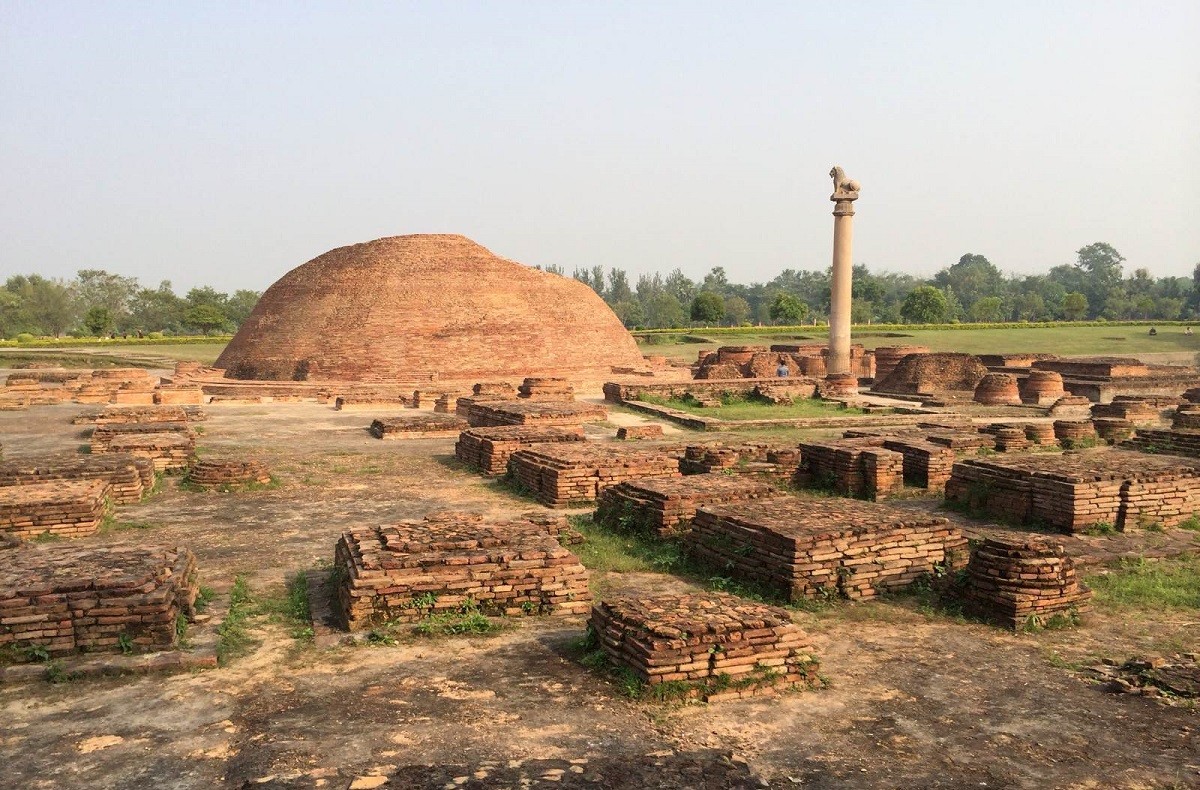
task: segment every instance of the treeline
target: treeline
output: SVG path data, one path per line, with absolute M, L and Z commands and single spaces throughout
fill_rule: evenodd
M 0 290 L 0 336 L 11 339 L 19 335 L 50 336 L 126 336 L 234 333 L 250 312 L 261 294 L 248 290 L 239 290 L 230 295 L 207 287 L 190 289 L 183 298 L 175 294 L 170 281 L 163 280 L 156 288 L 143 288 L 136 278 L 121 276 L 97 269 L 80 270 L 72 280 L 50 279 L 35 274 L 10 276 Z
M 1006 275 L 982 255 L 968 253 L 927 280 L 900 273 L 874 273 L 861 264 L 854 267 L 852 294 L 852 321 L 857 324 L 882 323 L 938 324 L 942 323 L 1076 320 L 1175 320 L 1200 317 L 1200 263 L 1191 277 L 1152 277 L 1147 268 L 1137 268 L 1127 277 L 1124 272 L 1125 258 L 1108 243 L 1098 242 L 1077 250 L 1074 264 L 1064 264 L 1038 275 Z M 690 280 L 679 268 L 667 275 L 642 275 L 632 284 L 623 269 L 577 269 L 571 275 L 594 288 L 629 328 L 669 328 L 693 325 L 793 324 L 828 321 L 830 305 L 830 271 L 786 270 L 767 283 L 742 284 L 730 282 L 723 266 L 712 269 L 700 282 Z M 565 275 L 561 267 L 548 270 Z

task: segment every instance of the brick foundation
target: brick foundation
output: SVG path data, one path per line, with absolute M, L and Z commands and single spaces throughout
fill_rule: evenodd
M 203 458 L 195 461 L 188 470 L 187 480 L 194 486 L 206 489 L 233 488 L 254 485 L 268 485 L 272 479 L 269 469 L 261 461 L 224 458 Z
M 779 489 L 752 477 L 705 474 L 673 478 L 659 478 L 631 480 L 605 489 L 600 495 L 594 518 L 598 522 L 617 529 L 628 530 L 665 537 L 679 535 L 687 532 L 699 506 L 721 504 L 781 496 Z
M 507 473 L 509 459 L 514 451 L 540 444 L 586 441 L 582 427 L 502 426 L 504 427 L 472 428 L 461 433 L 455 447 L 456 458 L 488 476 L 498 476 Z
M 21 486 L 39 483 L 100 480 L 110 485 L 110 497 L 115 505 L 136 504 L 155 486 L 155 467 L 151 459 L 125 454 L 113 454 L 97 456 L 63 455 L 31 456 L 0 462 L 0 491 L 4 487 Z
M 471 427 L 489 427 L 511 425 L 580 425 L 586 422 L 607 420 L 607 410 L 602 406 L 590 403 L 523 400 L 515 401 L 480 401 L 465 398 L 458 401 L 457 415 L 466 419 Z
M 672 477 L 680 475 L 678 458 L 662 449 L 646 448 L 609 447 L 586 444 L 563 444 L 555 446 L 542 446 L 516 451 L 510 458 L 510 471 L 516 482 L 535 495 L 539 502 L 550 507 L 564 507 L 594 502 L 604 489 L 627 480 L 651 477 Z
M 1077 581 L 1073 561 L 1066 554 L 1062 545 L 1035 538 L 1022 541 L 999 540 L 988 538 L 973 552 L 968 566 L 964 599 L 967 611 L 1008 628 L 1019 629 L 1029 624 L 1043 625 L 1055 615 L 1075 615 L 1087 612 L 1090 608 L 1091 591 Z
M 31 538 L 43 535 L 71 538 L 84 537 L 96 533 L 107 512 L 109 484 L 101 479 L 64 482 L 46 482 L 4 487 L 0 487 L 0 532 L 20 538 Z
M 458 435 L 462 431 L 468 427 L 466 422 L 455 415 L 414 413 L 410 415 L 377 419 L 373 421 L 369 429 L 372 435 L 380 439 L 411 438 L 420 438 Z

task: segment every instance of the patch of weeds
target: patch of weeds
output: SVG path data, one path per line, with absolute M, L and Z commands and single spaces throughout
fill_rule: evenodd
M 1026 620 L 1021 630 L 1027 633 L 1034 633 L 1046 630 L 1058 630 L 1077 627 L 1081 623 L 1080 616 L 1076 610 L 1072 609 L 1064 612 L 1058 612 L 1048 617 L 1032 616 Z
M 1055 651 L 1049 651 L 1045 656 L 1047 661 L 1051 666 L 1072 671 L 1078 671 L 1086 665 L 1085 662 L 1071 661 L 1064 658 Z
M 1194 531 L 1200 531 L 1200 514 L 1194 514 L 1176 526 L 1180 529 Z
M 383 468 L 377 465 L 371 465 L 363 466 L 359 471 L 360 474 L 372 475 L 381 474 L 384 472 Z
M 50 661 L 50 653 L 48 647 L 40 644 L 33 644 L 24 649 L 25 654 L 28 661 L 38 663 L 45 663 Z
M 678 541 L 668 540 L 656 540 L 640 533 L 618 531 L 595 522 L 589 513 L 570 517 L 571 526 L 586 538 L 584 542 L 573 547 L 582 564 L 594 571 L 627 572 L 674 572 L 681 569 L 685 563 L 684 553 Z
M 62 539 L 60 535 L 47 531 L 38 534 L 31 539 L 33 543 L 52 543 L 60 541 Z
M 150 489 L 144 493 L 143 498 L 144 499 L 164 491 L 166 474 L 157 471 L 154 476 L 154 482 Z
M 179 648 L 184 649 L 190 649 L 192 645 L 188 637 L 188 632 L 190 625 L 187 615 L 181 612 L 177 615 L 175 623 L 176 643 Z
M 418 622 L 413 629 L 414 633 L 424 636 L 432 636 L 478 634 L 490 633 L 499 629 L 500 625 L 484 615 L 475 601 L 469 599 L 455 612 L 432 615 Z
M 202 612 L 206 610 L 217 593 L 210 587 L 200 585 L 194 607 L 197 612 Z
M 118 648 L 123 655 L 131 655 L 134 651 L 134 646 L 131 636 L 126 632 L 122 632 L 118 635 L 117 640 Z
M 1142 609 L 1158 611 L 1164 608 L 1181 609 L 1200 609 L 1200 557 L 1182 556 L 1177 558 L 1152 561 L 1141 558 L 1120 560 L 1103 572 L 1088 576 L 1085 583 L 1094 590 L 1097 604 L 1117 609 Z
M 294 640 L 311 641 L 314 636 L 308 597 L 307 576 L 302 570 L 288 578 L 284 595 L 264 597 L 258 603 L 254 610 L 255 614 L 265 615 L 269 622 L 285 626 Z
M 522 498 L 531 499 L 535 498 L 535 492 L 530 489 L 521 482 L 516 476 L 510 461 L 507 472 L 495 481 L 496 488 Z
M 218 631 L 219 638 L 217 651 L 218 663 L 225 664 L 231 659 L 247 654 L 254 643 L 248 632 L 248 621 L 254 612 L 255 602 L 244 575 L 237 575 L 230 593 L 230 608 Z
M 137 521 L 118 521 L 112 514 L 106 515 L 99 528 L 100 534 L 106 534 L 124 531 L 152 529 L 155 525 L 147 522 Z
M 1086 437 L 1077 439 L 1064 438 L 1059 441 L 1064 450 L 1077 450 L 1093 448 L 1099 446 L 1104 443 L 1097 437 Z
M 1098 521 L 1083 531 L 1083 534 L 1094 536 L 1107 536 L 1116 534 L 1117 530 L 1111 522 L 1105 521 Z
M 56 660 L 48 663 L 45 672 L 45 677 L 47 681 L 53 684 L 59 684 L 71 682 L 79 678 L 77 673 L 67 671 L 62 661 Z

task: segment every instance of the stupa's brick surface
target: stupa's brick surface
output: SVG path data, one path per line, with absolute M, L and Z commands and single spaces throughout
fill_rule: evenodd
M 599 602 L 593 607 L 589 624 L 603 650 L 613 662 L 632 671 L 643 683 L 652 686 L 670 682 L 695 683 L 694 695 L 709 700 L 749 696 L 779 687 L 817 684 L 819 666 L 808 636 L 792 622 L 785 609 L 750 602 L 724 592 L 647 598 L 618 598 Z
M 509 459 L 513 452 L 536 445 L 586 441 L 581 427 L 533 426 L 502 426 L 500 427 L 472 428 L 461 433 L 455 448 L 457 458 L 488 476 L 504 475 L 507 471 Z
M 1066 554 L 1062 545 L 1044 539 L 1032 538 L 1019 541 L 988 538 L 973 552 L 968 566 L 964 598 L 967 611 L 1009 628 L 1018 629 L 1030 624 L 1043 625 L 1056 615 L 1072 616 L 1086 613 L 1090 608 L 1091 591 L 1077 580 L 1072 559 Z
M 380 439 L 438 437 L 456 435 L 468 427 L 467 422 L 455 415 L 439 414 L 413 413 L 413 414 L 377 419 L 373 421 L 369 429 L 372 435 Z
M 582 402 L 546 401 L 529 400 L 481 402 L 474 398 L 458 400 L 457 414 L 467 420 L 471 427 L 487 427 L 513 425 L 580 425 L 586 422 L 607 420 L 607 411 L 602 405 Z
M 587 570 L 553 533 L 556 525 L 544 520 L 490 522 L 475 514 L 446 512 L 392 526 L 353 529 L 343 534 L 336 547 L 337 599 L 342 622 L 352 631 L 389 621 L 413 622 L 430 615 L 453 612 L 472 602 L 487 614 L 518 616 L 528 614 L 585 614 L 591 605 Z
M 871 599 L 884 590 L 907 586 L 921 575 L 939 568 L 954 569 L 967 562 L 966 538 L 943 517 L 848 499 L 804 499 L 791 497 L 700 507 L 685 538 L 693 555 L 744 580 L 765 585 L 794 601 L 834 593 L 853 599 Z
M 732 476 L 716 474 L 704 474 L 673 478 L 655 478 L 631 480 L 605 489 L 601 494 L 595 516 L 596 521 L 615 527 L 664 536 L 677 535 L 686 532 L 699 506 L 781 496 L 780 491 L 768 483 L 746 475 Z
M 645 367 L 636 343 L 609 307 L 586 284 L 497 257 L 465 237 L 454 235 L 413 235 L 386 238 L 335 249 L 289 272 L 268 289 L 216 363 L 233 378 L 284 380 L 417 381 L 438 378 L 477 381 L 493 377 L 536 376 L 604 376 L 615 366 Z
M 45 534 L 53 536 L 71 538 L 88 536 L 96 532 L 106 513 L 108 502 L 109 484 L 102 480 L 82 480 L 66 482 L 59 481 L 0 487 L 0 532 L 23 538 L 31 538 Z
M 535 495 L 539 502 L 550 507 L 563 507 L 594 502 L 603 490 L 624 481 L 639 478 L 680 476 L 678 457 L 662 449 L 648 447 L 610 446 L 568 443 L 553 446 L 545 445 L 517 451 L 510 458 L 510 470 L 516 482 Z
M 114 504 L 135 504 L 154 487 L 156 470 L 152 459 L 116 453 L 96 456 L 86 455 L 50 455 L 15 458 L 0 463 L 0 487 L 19 486 L 37 483 L 64 481 L 101 480 L 109 484 L 111 498 Z
M 40 649 L 56 657 L 82 652 L 119 652 L 130 649 L 141 651 L 170 649 L 178 643 L 177 621 L 180 616 L 191 618 L 199 590 L 195 560 L 187 548 L 58 545 L 52 546 L 27 546 L 0 552 L 0 650 L 15 660 L 28 659 Z
M 1120 451 L 1113 452 L 1066 455 L 1036 455 L 989 459 L 971 459 L 956 463 L 946 490 L 946 499 L 1010 520 L 1040 522 L 1069 533 L 1085 531 L 1102 522 L 1120 529 L 1141 524 L 1177 525 L 1200 511 L 1200 467 L 1173 458 Z

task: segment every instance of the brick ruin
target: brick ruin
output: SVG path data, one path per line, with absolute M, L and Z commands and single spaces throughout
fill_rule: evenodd
M 700 507 L 685 538 L 689 552 L 704 562 L 748 582 L 761 585 L 794 601 L 834 594 L 854 600 L 872 599 L 881 591 L 905 587 L 924 574 L 963 567 L 967 561 L 967 543 L 960 530 L 943 517 L 846 499 L 803 499 L 793 497 L 747 501 L 736 504 Z
M 267 289 L 215 364 L 231 379 L 288 382 L 379 382 L 480 381 L 518 376 L 564 376 L 574 380 L 595 380 L 610 375 L 613 367 L 646 368 L 637 344 L 610 308 L 586 284 L 498 257 L 465 237 L 455 235 L 413 235 L 384 238 L 331 250 L 285 274 Z
M 155 467 L 152 460 L 134 455 L 114 453 L 100 456 L 82 455 L 56 455 L 32 456 L 8 460 L 0 463 L 0 489 L 46 483 L 98 480 L 108 483 L 110 496 L 114 504 L 135 504 L 151 491 L 155 484 Z
M 1023 401 L 1020 393 L 1016 376 L 1010 374 L 993 372 L 985 375 L 976 386 L 973 395 L 974 401 L 983 405 L 998 406 L 1021 405 Z
M 423 438 L 453 436 L 457 435 L 468 427 L 466 421 L 455 415 L 417 413 L 415 414 L 375 419 L 368 430 L 374 437 L 380 439 L 413 438 Z
M 694 378 L 701 380 L 724 379 L 777 379 L 777 369 L 782 364 L 788 368 L 789 377 L 823 378 L 827 372 L 828 347 L 824 344 L 777 344 L 769 346 L 725 346 L 713 351 L 701 351 L 694 370 Z M 858 343 L 850 348 L 850 373 L 856 378 L 871 379 L 875 374 L 874 354 Z
M 647 425 L 627 426 L 619 427 L 616 434 L 616 439 L 624 441 L 628 440 L 657 439 L 664 437 L 663 425 L 659 424 L 645 424 Z
M 258 485 L 269 485 L 272 481 L 271 473 L 263 462 L 251 459 L 243 459 L 206 457 L 197 460 L 191 464 L 187 474 L 187 482 L 195 487 L 208 490 L 236 488 Z
M 587 569 L 554 537 L 560 528 L 545 520 L 490 522 L 473 513 L 438 513 L 419 521 L 406 521 L 392 526 L 359 528 L 345 532 L 338 541 L 335 554 L 337 607 L 344 626 L 354 631 L 389 622 L 414 622 L 432 615 L 456 612 L 473 603 L 485 614 L 516 616 L 537 614 L 565 615 L 586 613 L 591 605 Z
M 688 445 L 680 462 L 680 470 L 686 475 L 706 474 L 719 472 L 729 474 L 755 474 L 772 476 L 784 481 L 791 480 L 800 462 L 800 450 L 792 444 L 776 442 L 746 442 L 736 444 L 722 443 L 695 445 Z
M 927 354 L 931 352 L 927 346 L 909 345 L 907 346 L 892 346 L 878 347 L 874 349 L 875 367 L 874 377 L 876 381 L 881 381 L 889 376 L 899 362 L 906 357 L 913 354 Z
M 174 434 L 191 438 L 194 442 L 195 432 L 186 420 L 179 422 L 126 422 L 97 424 L 90 435 L 90 446 L 92 454 L 102 454 L 110 451 L 114 441 L 121 437 L 140 437 L 158 434 Z
M 680 535 L 687 531 L 699 507 L 714 504 L 726 504 L 780 496 L 781 492 L 770 484 L 754 477 L 702 474 L 675 478 L 656 478 L 629 480 L 607 488 L 601 492 L 594 516 L 595 521 L 615 529 L 638 532 L 665 537 Z
M 72 419 L 73 424 L 98 426 L 106 425 L 164 423 L 176 423 L 199 422 L 207 419 L 206 413 L 196 406 L 156 406 L 110 406 L 101 410 L 84 412 Z
M 20 538 L 33 538 L 44 535 L 68 538 L 84 537 L 96 533 L 108 510 L 109 484 L 102 480 L 77 480 L 33 483 L 0 487 L 0 532 Z
M 632 671 L 642 683 L 652 687 L 665 683 L 689 684 L 686 693 L 710 701 L 761 694 L 783 688 L 818 685 L 818 663 L 807 635 L 792 622 L 786 609 L 754 603 L 721 592 L 635 599 L 619 598 L 599 602 L 592 608 L 589 626 L 603 651 L 614 664 Z
M 1092 592 L 1077 580 L 1073 562 L 1060 544 L 1032 537 L 1024 540 L 985 539 L 972 553 L 968 566 L 963 598 L 968 612 L 1000 625 L 1016 630 L 1031 625 L 1044 625 L 1057 615 L 1071 618 L 1089 611 Z
M 847 431 L 844 438 L 821 442 L 805 442 L 800 444 L 800 461 L 794 480 L 801 487 L 827 488 L 843 496 L 881 500 L 907 485 L 939 491 L 949 478 L 956 455 L 955 449 L 944 444 L 956 442 L 956 434 L 939 434 L 944 443 L 927 440 L 918 432 L 900 434 L 866 431 Z M 970 448 L 976 446 L 973 440 L 963 439 L 959 445 Z
M 1200 512 L 1200 467 L 1169 458 L 1126 451 L 1107 452 L 1063 455 L 1036 455 L 998 459 L 969 459 L 956 463 L 946 490 L 946 500 L 1008 520 L 1043 524 L 1067 533 L 1083 532 L 1105 523 L 1119 530 L 1142 524 L 1159 524 L 1165 527 L 1175 526 Z
M 170 423 L 98 426 L 91 439 L 91 454 L 98 455 L 113 453 L 127 454 L 152 460 L 156 472 L 173 472 L 186 469 L 195 457 L 196 435 L 186 424 Z
M 61 403 L 101 404 L 116 404 L 150 406 L 155 404 L 174 405 L 196 405 L 204 402 L 201 390 L 196 386 L 167 384 L 146 370 L 138 368 L 109 368 L 92 370 L 72 370 L 60 369 L 15 371 L 9 375 L 0 391 L 0 408 L 12 410 L 41 405 L 53 405 Z
M 1098 438 L 1095 426 L 1091 420 L 1056 420 L 1053 424 L 1055 439 L 1067 449 L 1092 443 Z
M 42 651 L 55 658 L 81 653 L 171 650 L 178 645 L 180 618 L 192 619 L 199 590 L 195 560 L 189 549 L 151 546 L 90 547 L 67 545 L 38 547 L 25 546 L 0 552 L 0 651 L 13 661 L 32 660 Z
M 334 410 L 365 410 L 387 408 L 392 409 L 414 407 L 414 396 L 408 391 L 377 391 L 358 391 L 351 393 L 338 395 L 334 400 Z
M 947 352 L 924 354 L 910 354 L 901 359 L 886 378 L 876 379 L 871 391 L 886 395 L 904 395 L 929 399 L 936 398 L 964 402 L 972 401 L 977 386 L 988 373 L 988 369 L 974 356 L 970 354 Z
M 500 476 L 507 472 L 509 459 L 513 452 L 536 445 L 569 442 L 582 442 L 586 439 L 582 427 L 544 426 L 504 426 L 502 427 L 472 428 L 461 432 L 455 446 L 455 456 L 462 462 L 488 476 Z
M 583 402 L 569 402 L 528 400 L 480 402 L 474 399 L 458 399 L 457 416 L 464 418 L 471 427 L 487 427 L 513 425 L 579 425 L 585 422 L 604 421 L 608 416 L 607 410 L 602 405 Z
M 542 445 L 514 452 L 510 458 L 510 474 L 517 484 L 533 494 L 542 505 L 558 508 L 594 502 L 604 489 L 627 480 L 650 477 L 680 476 L 678 456 L 665 449 L 649 447 L 627 448 L 581 443 L 565 443 L 553 446 Z
M 574 389 L 567 379 L 558 377 L 526 377 L 518 388 L 518 398 L 532 400 L 567 402 L 574 401 Z

